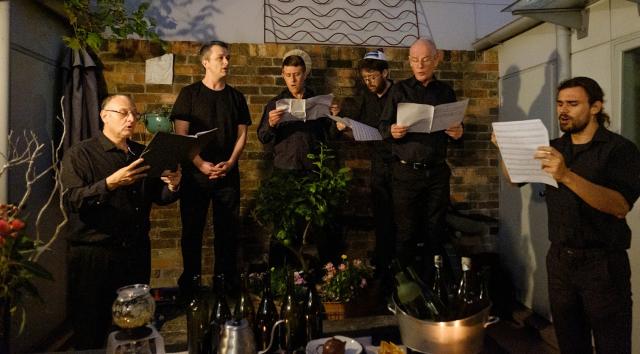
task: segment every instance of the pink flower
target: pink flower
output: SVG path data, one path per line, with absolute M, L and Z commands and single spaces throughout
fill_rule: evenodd
M 339 269 L 341 271 L 345 271 L 347 268 L 347 266 L 343 263 L 344 264 L 340 264 Z
M 362 261 L 360 259 L 356 259 L 353 261 L 353 265 L 356 267 L 360 267 L 362 265 Z
M 299 272 L 294 272 L 294 281 L 295 285 L 301 285 L 305 284 L 305 281 L 303 277 L 302 276 L 301 277 Z
M 328 270 L 326 271 L 330 272 L 334 271 L 334 265 L 330 262 L 328 263 L 324 266 L 325 270 Z
M 367 286 L 367 282 L 365 278 L 362 278 L 360 284 L 360 288 L 365 288 Z

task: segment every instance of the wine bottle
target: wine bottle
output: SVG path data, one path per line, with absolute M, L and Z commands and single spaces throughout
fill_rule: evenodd
M 446 308 L 449 308 L 449 287 L 448 283 L 444 274 L 443 264 L 443 260 L 441 255 L 434 255 L 434 273 L 430 288 L 434 296 L 440 300 Z
M 255 328 L 255 311 L 251 299 L 248 288 L 248 277 L 246 273 L 242 273 L 240 277 L 240 282 L 241 288 L 239 297 L 235 305 L 234 312 L 234 319 L 238 320 L 238 321 L 244 318 L 248 321 L 250 328 Z
M 476 275 L 471 268 L 471 259 L 467 257 L 462 257 L 461 260 L 462 270 L 462 274 L 457 296 L 457 318 L 464 318 L 476 313 L 479 309 L 479 286 Z
M 187 331 L 188 353 L 191 354 L 202 354 L 203 345 L 203 341 L 205 337 L 205 330 L 208 325 L 208 311 L 201 285 L 201 280 L 199 275 L 196 275 L 192 280 L 192 289 L 194 289 L 192 297 L 188 303 L 186 311 L 187 323 Z
M 490 276 L 490 269 L 488 266 L 484 266 L 480 275 L 480 280 L 481 284 L 479 296 L 479 306 L 481 310 L 489 306 L 491 303 L 489 288 Z
M 309 284 L 306 298 L 304 311 L 306 335 L 306 341 L 308 342 L 314 339 L 321 338 L 323 335 L 323 315 L 324 311 L 322 303 L 314 284 Z
M 411 266 L 407 266 L 406 270 L 410 277 L 409 279 L 414 281 L 420 288 L 422 297 L 423 297 L 429 312 L 430 313 L 429 318 L 438 321 L 446 321 L 449 317 L 449 312 L 447 306 L 437 297 L 431 291 Z
M 216 301 L 212 316 L 211 322 L 215 322 L 218 326 L 223 327 L 226 322 L 232 318 L 230 308 L 229 308 L 225 293 L 225 283 L 224 274 L 219 274 L 216 278 L 216 283 L 213 285 L 216 289 Z
M 283 326 L 281 326 L 281 346 L 287 353 L 291 353 L 305 347 L 305 337 L 304 316 L 301 308 L 295 296 L 294 282 L 293 277 L 293 271 L 290 271 L 287 278 L 287 284 L 286 291 L 281 308 L 280 315 L 281 319 L 285 321 Z
M 271 292 L 271 281 L 269 272 L 265 272 L 263 275 L 263 287 L 261 300 L 256 315 L 256 348 L 260 351 L 266 349 L 270 342 L 271 336 L 271 331 L 273 326 L 278 319 L 278 315 L 276 307 L 273 300 L 273 296 Z M 274 349 L 278 347 L 277 343 L 274 343 L 271 348 Z

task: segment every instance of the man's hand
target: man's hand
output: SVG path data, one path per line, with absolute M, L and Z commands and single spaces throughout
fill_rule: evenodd
M 268 118 L 269 126 L 273 128 L 274 127 L 278 124 L 282 117 L 285 111 L 284 109 L 274 109 L 269 112 Z
M 542 169 L 546 172 L 550 173 L 555 180 L 564 184 L 564 180 L 568 175 L 570 171 L 566 166 L 563 155 L 552 147 L 548 146 L 539 146 L 533 158 L 540 160 L 541 162 Z
M 342 131 L 346 129 L 347 127 L 344 123 L 338 122 L 336 122 L 336 126 L 339 131 Z
M 391 134 L 393 138 L 398 139 L 403 138 L 406 134 L 408 130 L 408 127 L 402 126 L 400 126 L 396 124 L 392 124 L 390 130 Z
M 130 185 L 134 183 L 138 180 L 143 178 L 147 176 L 146 171 L 150 169 L 150 166 L 146 165 L 139 167 L 143 162 L 143 158 L 139 158 L 127 166 L 126 166 L 118 170 L 111 175 L 106 178 L 106 182 L 107 188 L 110 191 L 120 187 Z
M 452 139 L 457 140 L 463 135 L 463 127 L 461 123 L 458 123 L 460 124 L 450 127 L 444 131 L 446 132 L 445 133 L 451 137 Z
M 181 168 L 178 164 L 178 168 L 174 171 L 165 170 L 161 175 L 161 180 L 168 185 L 169 190 L 172 192 L 176 192 L 179 188 L 181 180 L 182 175 L 181 172 Z
M 212 172 L 209 177 L 209 179 L 215 179 L 225 177 L 228 171 L 231 169 L 232 165 L 229 161 L 225 161 L 214 165 Z

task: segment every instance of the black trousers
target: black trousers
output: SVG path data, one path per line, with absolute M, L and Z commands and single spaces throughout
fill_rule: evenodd
M 219 180 L 210 180 L 204 175 L 198 171 L 190 171 L 184 174 L 182 180 L 180 207 L 182 226 L 181 248 L 183 263 L 183 272 L 178 281 L 180 288 L 184 290 L 191 290 L 193 276 L 201 275 L 203 232 L 209 207 L 212 203 L 212 218 L 214 239 L 213 243 L 214 253 L 214 275 L 224 274 L 227 285 L 237 283 L 238 274 L 237 269 L 237 261 L 238 247 L 237 240 L 239 229 L 239 207 L 240 201 L 239 174 L 236 167 L 227 176 Z
M 632 307 L 629 259 L 626 250 L 575 250 L 552 244 L 547 256 L 548 288 L 552 315 L 557 338 L 562 353 L 573 354 L 592 353 L 592 334 L 594 339 L 597 354 L 631 354 Z
M 449 177 L 451 173 L 449 167 L 445 163 L 429 168 L 415 169 L 396 160 L 393 164 L 393 204 L 395 220 L 397 226 L 396 247 L 399 259 L 413 264 L 419 274 L 423 275 L 432 267 L 433 254 L 443 254 L 444 248 L 442 244 L 445 230 L 445 217 L 449 201 L 450 191 Z M 423 247 L 415 247 L 422 243 Z
M 384 271 L 389 265 L 394 254 L 396 238 L 396 226 L 394 221 L 393 206 L 392 183 L 392 161 L 383 161 L 380 157 L 372 159 L 370 186 L 374 221 L 376 242 L 374 252 L 374 262 L 378 271 Z
M 108 334 L 116 328 L 112 325 L 111 308 L 116 296 L 117 289 L 124 286 L 138 283 L 149 284 L 150 278 L 150 246 L 148 238 L 134 244 L 104 245 L 71 245 L 69 259 L 69 291 L 68 306 L 72 321 L 74 349 L 79 350 L 104 348 Z

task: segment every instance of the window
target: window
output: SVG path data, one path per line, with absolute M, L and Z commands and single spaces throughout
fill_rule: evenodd
M 640 146 L 640 47 L 636 47 L 622 52 L 621 75 L 621 132 L 624 136 L 633 141 Z

